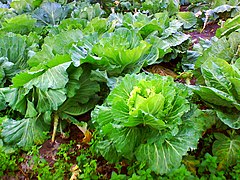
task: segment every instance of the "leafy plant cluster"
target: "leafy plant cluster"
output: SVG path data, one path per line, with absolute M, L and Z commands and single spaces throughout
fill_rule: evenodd
M 52 130 L 52 144 L 58 129 L 62 134 L 67 123 L 74 123 L 84 134 L 86 138 L 89 134 L 86 124 L 77 120 L 79 116 L 93 109 L 89 126 L 95 129 L 91 144 L 94 153 L 102 156 L 110 163 L 126 162 L 127 173 L 121 175 L 121 170 L 112 173 L 112 179 L 170 179 L 187 178 L 191 179 L 238 178 L 240 137 L 239 133 L 240 95 L 239 97 L 240 82 L 239 15 L 226 21 L 223 27 L 217 30 L 215 39 L 208 41 L 202 41 L 191 49 L 192 57 L 188 56 L 190 41 L 190 36 L 182 32 L 196 26 L 197 20 L 193 12 L 179 12 L 179 1 L 155 1 L 151 0 L 131 2 L 123 1 L 115 2 L 114 7 L 112 2 L 100 1 L 100 4 L 86 1 L 23 1 L 2 1 L 0 15 L 0 43 L 0 96 L 1 150 L 0 155 L 10 166 L 2 166 L 1 172 L 16 171 L 15 157 L 2 153 L 19 148 L 29 151 L 34 144 L 41 144 L 48 138 L 47 134 Z M 58 152 L 59 160 L 51 168 L 34 150 L 32 171 L 40 178 L 62 177 L 71 175 L 82 179 L 97 179 L 103 177 L 97 171 L 98 164 L 91 153 L 71 154 L 68 148 L 61 147 Z M 190 67 L 197 80 L 195 85 L 186 85 L 175 82 L 173 78 L 142 72 L 144 67 L 161 63 L 176 63 L 180 72 L 186 66 Z M 76 156 L 75 165 L 69 161 Z M 216 7 L 219 5 L 217 1 L 210 6 Z M 109 12 L 109 6 L 116 9 Z M 233 167 L 232 173 L 226 170 Z M 69 173 L 62 169 L 71 169 Z

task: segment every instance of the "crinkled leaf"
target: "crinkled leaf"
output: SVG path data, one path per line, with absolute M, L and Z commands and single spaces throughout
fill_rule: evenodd
M 31 148 L 34 143 L 39 144 L 43 143 L 46 138 L 46 136 L 42 133 L 45 131 L 49 131 L 50 127 L 49 125 L 45 124 L 42 118 L 42 116 L 37 116 L 39 117 L 28 118 L 20 120 L 17 120 L 9 119 L 3 122 L 2 127 L 3 125 L 2 135 L 4 139 L 4 141 L 8 144 L 16 145 L 22 148 L 27 150 Z
M 219 133 L 215 133 L 214 135 L 217 140 L 213 143 L 212 151 L 214 156 L 217 156 L 221 163 L 222 164 L 226 165 L 227 167 L 233 165 L 237 163 L 237 161 L 240 157 L 239 158 L 240 140 L 240 136 L 238 135 L 236 135 L 232 137 L 228 137 L 223 134 Z
M 31 32 L 35 27 L 36 20 L 25 14 L 21 14 L 23 15 L 19 15 L 6 20 L 6 22 L 3 22 L 0 31 L 7 32 L 12 32 L 18 34 L 27 34 Z

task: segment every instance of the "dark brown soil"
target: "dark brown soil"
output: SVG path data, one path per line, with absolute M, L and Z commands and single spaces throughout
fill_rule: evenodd
M 199 38 L 206 39 L 210 39 L 214 36 L 215 36 L 216 31 L 220 26 L 215 22 L 213 23 L 211 23 L 207 24 L 207 25 L 204 30 L 200 31 L 196 31 L 188 33 L 190 36 L 191 34 L 192 40 L 193 43 L 197 43 L 199 42 Z

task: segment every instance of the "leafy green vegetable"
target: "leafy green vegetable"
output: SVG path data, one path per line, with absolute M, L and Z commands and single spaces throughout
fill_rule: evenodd
M 54 58 L 56 54 L 56 58 L 59 60 L 60 57 L 62 57 L 62 61 L 66 61 L 63 59 L 69 59 L 69 56 L 65 54 L 68 54 L 71 47 L 73 43 L 80 41 L 83 37 L 82 31 L 78 30 L 70 30 L 68 31 L 64 31 L 54 36 L 49 36 L 44 39 L 45 42 L 44 43 L 41 51 L 37 52 L 28 60 L 28 64 L 32 67 L 37 66 L 42 63 L 44 62 L 46 63 Z M 59 56 L 59 55 L 63 55 L 64 56 Z
M 31 12 L 32 11 L 42 3 L 42 0 L 12 0 L 12 3 L 11 1 L 10 6 L 20 14 L 24 12 L 29 11 Z
M 193 14 L 195 13 L 189 12 L 178 12 L 177 15 L 178 18 L 183 24 L 184 29 L 189 29 L 194 26 L 197 22 L 197 19 L 195 15 Z
M 3 126 L 2 135 L 4 138 L 5 136 L 4 141 L 7 142 L 12 145 L 16 145 L 25 149 L 29 149 L 34 144 L 32 143 L 41 144 L 46 138 L 43 132 L 45 131 L 49 131 L 49 124 L 47 127 L 45 122 L 43 120 L 41 115 L 40 117 L 30 118 L 19 120 L 8 119 L 8 120 L 3 122 Z
M 52 25 L 54 26 L 60 23 L 61 21 L 62 20 L 66 18 L 68 14 L 69 10 L 68 6 L 61 6 L 61 4 L 57 3 L 45 2 L 47 3 L 40 4 L 42 5 L 33 12 L 32 17 L 37 19 L 38 20 L 37 23 L 38 26 L 43 26 Z
M 5 22 L 2 23 L 2 26 L 0 30 L 2 32 L 10 32 L 22 34 L 27 34 L 31 32 L 35 27 L 36 20 L 31 17 L 31 16 L 24 14 L 23 15 L 19 15 L 11 18 L 10 19 L 6 19 Z
M 0 111 L 4 109 L 5 109 L 6 105 L 4 94 L 1 92 L 0 93 Z
M 84 2 L 79 5 L 74 10 L 71 14 L 72 17 L 75 18 L 85 19 L 89 21 L 97 17 L 100 17 L 103 13 L 104 15 L 104 11 L 101 9 L 100 4 L 96 3 L 97 4 L 92 5 L 88 3 L 84 4 L 82 4 L 86 2 Z
M 13 77 L 22 70 L 24 70 L 27 66 L 27 57 L 28 59 L 27 52 L 28 52 L 27 48 L 27 44 L 25 40 L 22 36 L 13 34 L 7 34 L 5 35 L 0 37 L 0 41 L 1 45 L 0 50 L 0 87 L 4 87 L 6 83 L 10 83 L 7 81 L 11 81 L 12 77 Z
M 97 143 L 97 148 L 106 159 L 111 162 L 116 162 L 123 158 L 123 157 L 132 160 L 136 159 L 141 162 L 146 162 L 147 166 L 153 171 L 158 174 L 164 174 L 179 166 L 183 155 L 185 155 L 189 149 L 195 148 L 202 128 L 196 115 L 188 102 L 188 90 L 182 85 L 174 83 L 172 77 L 162 77 L 158 75 L 133 74 L 131 75 L 126 75 L 118 85 L 113 89 L 103 105 L 96 107 L 92 113 L 93 121 L 99 135 L 104 138 Z
M 196 94 L 197 94 L 212 107 L 214 107 L 217 112 L 217 116 L 221 119 L 221 121 L 230 127 L 236 129 L 240 129 L 239 117 L 240 119 L 239 113 L 240 107 L 239 100 L 239 95 L 238 90 L 240 82 L 240 73 L 238 66 L 228 64 L 225 60 L 218 58 L 208 58 L 201 66 L 201 72 L 205 82 L 206 86 L 197 86 L 199 87 L 192 86 Z M 239 59 L 236 62 L 238 65 Z
M 228 168 L 228 166 L 236 164 L 238 158 L 239 159 L 240 157 L 239 153 L 240 143 L 240 137 L 239 135 L 235 135 L 231 137 L 228 137 L 223 134 L 219 133 L 215 133 L 214 136 L 215 136 L 217 140 L 213 143 L 213 155 L 218 157 L 221 162 L 221 164 L 227 165 Z
M 216 32 L 216 36 L 219 38 L 223 36 L 226 36 L 235 31 L 239 31 L 240 27 L 240 15 L 236 15 L 238 16 L 233 17 L 235 18 L 229 19 L 225 22 L 223 27 L 222 28 L 218 28 Z
M 233 63 L 240 57 L 238 51 L 240 50 L 238 50 L 240 42 L 240 32 L 233 32 L 227 37 L 225 36 L 219 39 L 218 41 L 214 42 L 213 43 L 208 49 L 203 52 L 203 55 L 198 58 L 195 64 L 195 69 L 200 68 L 201 65 L 210 57 L 215 57 L 223 59 L 230 63 Z
M 99 99 L 96 94 L 100 89 L 98 83 L 90 80 L 90 69 L 84 66 L 79 68 L 72 66 L 70 57 L 65 55 L 57 55 L 53 59 L 41 62 L 38 66 L 17 75 L 13 78 L 13 83 L 12 88 L 7 88 L 1 89 L 6 101 L 12 109 L 20 112 L 25 118 L 21 120 L 13 120 L 11 119 L 7 120 L 3 127 L 3 131 L 2 135 L 4 138 L 5 143 L 10 144 L 16 143 L 18 146 L 28 148 L 37 141 L 30 138 L 27 136 L 38 136 L 42 138 L 44 137 L 37 134 L 42 132 L 42 130 L 49 130 L 51 125 L 51 114 L 59 118 L 70 120 L 75 119 L 72 116 L 80 115 L 93 108 Z M 27 126 L 34 127 L 36 121 L 41 121 L 42 125 L 41 129 L 33 128 L 31 132 Z M 9 134 L 7 133 L 9 128 L 11 127 L 11 123 L 15 124 L 15 130 Z M 20 134 L 14 137 L 14 133 Z M 22 137 L 22 133 L 27 134 Z
M 146 0 L 142 5 L 142 10 L 146 10 L 153 14 L 159 12 L 163 12 L 164 10 L 168 11 L 170 16 L 176 14 L 174 13 L 178 12 L 180 6 L 179 5 L 179 1 L 173 0 L 163 0 L 159 1 L 155 0 Z
M 80 60 L 81 64 L 86 62 L 92 64 L 101 70 L 106 70 L 111 76 L 118 75 L 122 73 L 130 72 L 134 70 L 139 71 L 145 61 L 144 55 L 147 54 L 151 46 L 150 44 L 142 40 L 140 36 L 139 36 L 133 31 L 129 30 L 125 28 L 118 28 L 112 33 L 105 33 L 101 39 L 93 45 L 94 39 L 94 34 L 92 40 L 90 35 L 89 38 L 91 39 L 85 39 L 85 44 L 78 46 L 74 46 L 71 52 L 75 60 L 74 61 Z

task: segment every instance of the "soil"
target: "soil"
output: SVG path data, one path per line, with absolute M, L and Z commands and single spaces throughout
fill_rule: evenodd
M 199 38 L 206 39 L 210 39 L 214 36 L 215 36 L 216 31 L 220 26 L 215 22 L 210 22 L 212 23 L 208 23 L 205 28 L 205 29 L 201 31 L 197 31 L 186 33 L 190 35 L 191 35 L 192 41 L 193 43 L 197 43 L 199 42 Z

